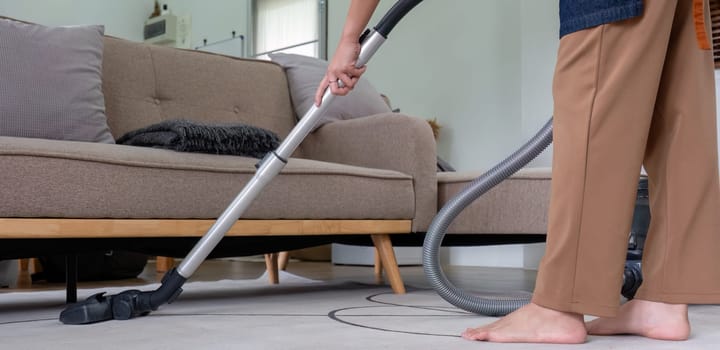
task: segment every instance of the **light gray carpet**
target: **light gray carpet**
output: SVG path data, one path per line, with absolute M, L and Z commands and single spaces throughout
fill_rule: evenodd
M 183 294 L 174 304 L 166 305 L 149 316 L 126 321 L 113 321 L 83 326 L 64 326 L 56 319 L 64 305 L 64 291 L 0 294 L 0 348 L 5 349 L 293 349 L 557 349 L 718 349 L 720 345 L 720 306 L 696 306 L 691 308 L 692 338 L 685 342 L 662 342 L 632 336 L 590 337 L 586 344 L 574 346 L 476 343 L 463 340 L 456 335 L 465 328 L 487 323 L 494 319 L 469 314 L 446 303 L 432 291 L 409 288 L 408 295 L 392 295 L 388 287 L 350 283 L 330 283 L 314 281 L 283 272 L 280 285 L 268 286 L 265 277 L 254 280 L 187 283 Z M 102 290 L 81 290 L 78 294 L 82 298 L 103 290 L 113 295 L 126 288 L 113 288 Z M 153 290 L 156 284 L 138 289 Z

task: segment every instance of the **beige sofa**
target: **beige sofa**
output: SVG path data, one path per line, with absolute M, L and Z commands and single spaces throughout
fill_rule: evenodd
M 7 137 L 0 137 L 0 168 L 3 174 L 0 210 L 0 239 L 176 237 L 199 237 L 253 175 L 257 159 L 241 157 L 183 153 L 159 149 L 107 144 Z M 228 235 L 235 236 L 372 235 L 389 268 L 393 267 L 388 235 L 424 231 L 436 210 L 435 145 L 431 130 L 424 120 L 407 116 L 387 114 L 329 124 L 310 135 L 284 170 L 265 190 Z M 282 138 L 292 129 L 296 121 L 283 68 L 271 62 L 235 59 L 217 55 L 141 44 L 108 37 L 104 40 L 103 87 L 108 123 L 115 138 L 127 132 L 165 120 L 182 118 L 215 122 L 242 122 L 272 130 Z
M 44 252 L 108 243 L 133 248 L 140 239 L 159 239 L 161 245 L 172 246 L 182 241 L 185 250 L 208 228 L 254 173 L 256 158 L 182 153 L 167 150 L 108 144 L 0 137 L 0 168 L 2 172 L 0 211 L 0 257 L 22 257 Z M 389 236 L 425 232 L 437 209 L 458 186 L 470 180 L 473 174 L 436 174 L 436 144 L 429 125 L 423 119 L 397 114 L 384 114 L 327 124 L 306 139 L 280 175 L 271 183 L 227 236 L 244 238 L 258 237 L 272 243 L 262 248 L 267 251 L 288 249 L 283 243 L 292 241 L 295 246 L 315 244 L 318 237 L 371 235 L 395 292 L 404 292 Z M 152 46 L 106 37 L 103 66 L 103 86 L 108 122 L 114 137 L 168 119 L 183 118 L 215 122 L 243 122 L 274 131 L 283 139 L 296 123 L 284 69 L 271 62 L 237 59 L 211 54 Z M 532 216 L 530 225 L 501 229 L 507 223 L 517 224 L 518 219 L 482 216 L 479 222 L 472 213 L 457 233 L 503 233 L 544 234 L 542 215 Z M 480 209 L 501 203 L 510 209 L 527 187 L 507 184 L 504 195 L 478 205 Z M 548 176 L 536 183 L 538 193 L 526 206 L 542 213 L 546 195 Z

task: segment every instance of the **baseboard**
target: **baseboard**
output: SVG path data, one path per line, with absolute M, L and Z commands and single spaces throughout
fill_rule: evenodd
M 493 246 L 459 247 L 443 247 L 440 252 L 441 263 L 457 266 L 500 267 L 532 269 L 537 269 L 541 258 L 544 253 L 545 247 L 544 242 L 534 244 L 501 245 Z M 332 263 L 340 265 L 374 266 L 374 247 L 332 244 Z M 422 247 L 394 247 L 399 266 L 422 265 Z
M 370 266 L 374 266 L 375 251 L 375 247 L 363 246 L 357 246 L 341 244 L 332 244 L 332 263 L 339 265 L 347 265 Z M 396 257 L 399 266 L 422 265 L 422 247 L 393 247 Z

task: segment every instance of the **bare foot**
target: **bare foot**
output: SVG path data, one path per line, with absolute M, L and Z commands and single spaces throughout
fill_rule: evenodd
M 598 335 L 631 334 L 662 340 L 687 340 L 690 333 L 690 326 L 688 318 L 688 306 L 684 304 L 670 304 L 634 299 L 621 306 L 616 317 L 610 318 L 599 318 L 589 322 L 586 325 L 589 334 Z
M 536 304 L 531 303 L 493 323 L 482 327 L 466 330 L 462 335 L 464 339 L 497 342 L 547 343 L 577 344 L 585 342 L 587 334 L 582 315 L 558 311 L 542 307 Z

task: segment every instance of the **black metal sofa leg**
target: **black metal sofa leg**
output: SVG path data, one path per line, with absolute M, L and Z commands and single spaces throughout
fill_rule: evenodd
M 66 257 L 66 303 L 68 304 L 77 302 L 77 285 L 78 279 L 77 268 L 78 270 L 77 258 L 78 258 L 76 254 L 67 254 Z

